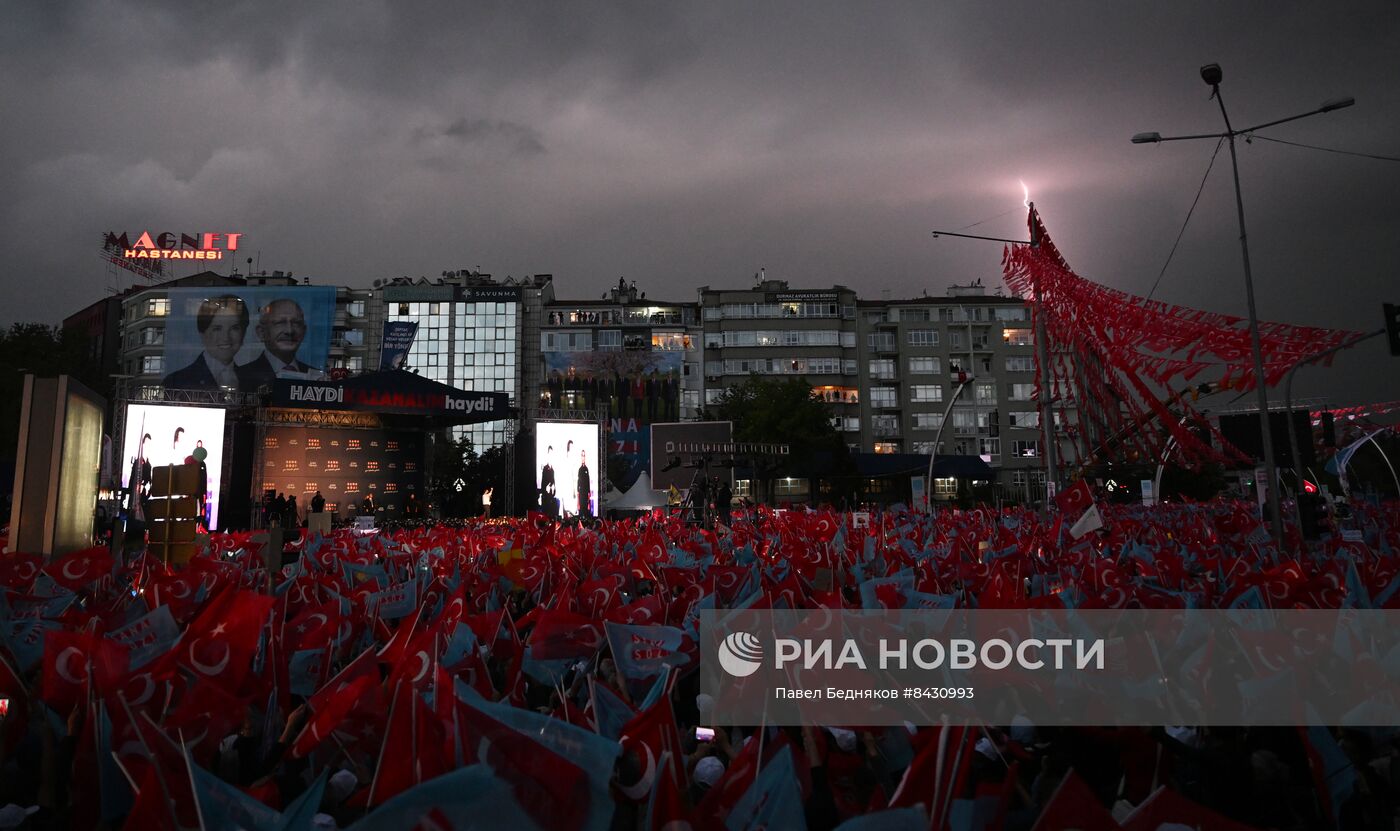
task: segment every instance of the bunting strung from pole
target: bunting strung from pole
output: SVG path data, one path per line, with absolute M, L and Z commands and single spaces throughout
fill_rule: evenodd
M 1057 406 L 1074 406 L 1078 420 L 1066 437 L 1079 443 L 1079 457 L 1085 464 L 1106 461 L 1152 462 L 1164 460 L 1171 444 L 1172 460 L 1193 468 L 1205 462 L 1247 463 L 1251 460 L 1228 442 L 1192 405 L 1198 396 L 1222 390 L 1251 391 L 1257 383 L 1247 322 L 1244 318 L 1198 310 L 1140 297 L 1089 281 L 1073 272 L 1054 244 L 1033 206 L 1027 218 L 1034 244 L 1006 246 L 1003 258 L 1004 279 L 1014 293 L 1031 302 L 1039 291 L 1040 303 L 1031 303 L 1036 324 L 1044 322 L 1050 367 L 1041 367 L 1037 356 L 1037 399 L 1048 392 Z M 1292 366 L 1307 356 L 1342 344 L 1359 332 L 1260 321 L 1259 325 L 1266 386 L 1278 385 Z

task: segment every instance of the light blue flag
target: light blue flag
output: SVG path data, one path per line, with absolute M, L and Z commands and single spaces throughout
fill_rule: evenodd
M 461 768 L 421 784 L 396 796 L 350 827 L 349 831 L 394 831 L 422 827 L 421 821 L 431 816 L 431 827 L 445 831 L 459 831 L 500 828 L 515 831 L 536 831 L 538 826 L 519 805 L 511 786 L 496 776 L 487 765 L 479 764 Z
M 444 647 L 441 659 L 441 665 L 446 669 L 450 670 L 466 659 L 469 653 L 477 651 L 478 643 L 474 630 L 468 624 L 459 622 L 455 626 L 451 635 Z
M 321 648 L 299 650 L 293 653 L 290 659 L 288 673 L 289 689 L 292 694 L 306 697 L 310 697 L 321 687 L 326 668 L 327 649 Z
M 599 735 L 614 740 L 620 740 L 624 726 L 635 714 L 634 710 L 607 686 L 594 683 L 592 688 L 593 717 Z M 1396 652 L 1400 652 L 1399 646 Z
M 278 831 L 282 826 L 282 814 L 239 789 L 191 762 L 190 767 L 194 791 L 205 831 Z
M 128 781 L 117 764 L 112 753 L 112 726 L 104 704 L 98 703 L 96 707 L 98 720 L 96 733 L 101 813 L 104 821 L 113 824 L 131 812 L 134 802 L 133 795 Z
M 1349 558 L 1345 577 L 1346 595 L 1342 605 L 1348 607 L 1362 609 L 1368 609 L 1373 608 L 1369 594 L 1361 579 L 1354 559 Z
M 282 812 L 280 831 L 307 831 L 312 828 L 312 821 L 320 809 L 329 776 L 329 769 L 323 769 L 317 780 Z
M 105 637 L 129 647 L 130 670 L 135 671 L 169 650 L 179 638 L 181 631 L 168 606 L 162 605 L 136 620 L 108 633 Z
M 726 831 L 757 831 L 761 829 L 805 829 L 805 814 L 790 747 L 785 745 L 769 763 L 760 770 L 754 781 L 736 803 L 725 820 Z
M 397 619 L 405 617 L 417 610 L 418 601 L 418 584 L 416 580 L 411 580 L 369 596 L 369 605 L 382 619 Z
M 644 684 L 671 666 L 683 667 L 689 662 L 688 656 L 681 651 L 684 634 L 680 628 L 661 625 L 630 625 L 605 622 L 605 628 L 615 664 L 620 674 L 631 683 Z
M 7 628 L 0 628 L 5 640 L 21 671 L 26 672 L 41 660 L 46 632 L 62 628 L 62 623 L 36 618 L 29 618 L 11 622 Z

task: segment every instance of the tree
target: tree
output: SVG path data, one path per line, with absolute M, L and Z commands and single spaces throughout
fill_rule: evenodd
M 440 442 L 433 456 L 433 480 L 429 487 L 444 516 L 475 516 L 481 511 L 481 493 L 488 487 L 493 488 L 494 505 L 503 513 L 512 509 L 504 503 L 505 492 L 503 487 L 511 466 L 511 452 L 507 445 L 493 447 L 478 455 L 469 436 L 464 435 L 457 439 Z
M 798 476 L 814 480 L 818 472 L 812 461 L 821 454 L 829 455 L 833 466 L 825 472 L 840 477 L 837 481 L 848 481 L 844 475 L 852 465 L 846 447 L 833 423 L 834 413 L 827 403 L 814 395 L 811 385 L 803 378 L 771 380 L 754 375 L 740 385 L 727 388 L 714 409 L 714 418 L 733 422 L 735 440 L 741 442 L 780 443 L 790 445 L 790 453 L 785 459 L 757 461 L 755 475 L 760 482 L 762 494 L 768 501 L 772 500 L 772 483 L 779 475 Z M 814 486 L 810 492 L 816 497 L 817 490 Z

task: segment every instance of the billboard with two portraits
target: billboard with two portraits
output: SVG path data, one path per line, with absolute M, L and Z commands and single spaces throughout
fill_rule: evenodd
M 171 289 L 164 338 L 164 387 L 175 389 L 226 389 L 253 392 L 279 378 L 313 380 L 325 378 L 335 307 L 335 287 L 324 286 L 261 286 L 253 287 L 211 287 Z

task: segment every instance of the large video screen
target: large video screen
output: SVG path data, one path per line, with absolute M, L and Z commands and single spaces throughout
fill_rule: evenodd
M 599 443 L 599 426 L 594 423 L 568 422 L 539 422 L 536 426 L 535 476 L 539 509 L 551 517 L 567 517 L 580 515 L 597 516 L 598 490 L 604 468 L 603 460 L 597 458 Z
M 149 491 L 151 470 L 156 467 L 198 461 L 201 454 L 206 471 L 206 492 L 203 496 L 203 525 L 207 528 L 218 528 L 219 490 L 223 457 L 225 410 L 217 408 L 186 406 L 128 404 L 123 441 L 121 483 L 128 489 L 140 458 L 139 486 L 143 494 Z
M 278 378 L 312 380 L 325 378 L 335 307 L 335 287 L 262 287 L 183 288 L 170 290 L 168 315 L 164 335 L 164 387 L 179 389 L 233 389 L 252 392 Z

